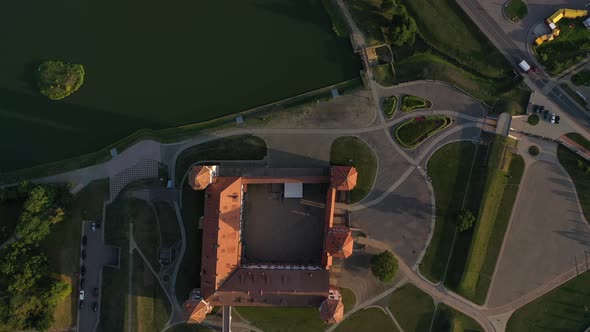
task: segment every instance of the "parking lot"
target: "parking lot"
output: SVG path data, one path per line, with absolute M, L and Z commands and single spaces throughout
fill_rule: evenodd
M 81 259 L 81 267 L 85 266 L 85 272 L 83 276 L 81 271 L 79 276 L 85 280 L 79 284 L 81 289 L 76 290 L 77 293 L 84 289 L 84 307 L 79 306 L 82 301 L 78 300 L 78 331 L 95 331 L 98 322 L 100 307 L 100 287 L 102 266 L 107 265 L 118 266 L 119 249 L 104 245 L 102 238 L 102 228 L 96 228 L 95 232 L 92 229 L 92 221 L 85 221 L 83 227 L 83 244 L 81 250 L 85 251 L 86 257 Z M 96 312 L 92 309 L 96 303 Z M 84 246 L 84 236 L 86 243 Z

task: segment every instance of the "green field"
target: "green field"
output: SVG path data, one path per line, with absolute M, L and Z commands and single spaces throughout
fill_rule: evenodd
M 344 306 L 344 309 L 345 313 L 351 309 L 356 305 L 357 301 L 356 295 L 355 294 L 351 289 L 345 288 L 341 288 L 342 301 Z
M 337 332 L 346 332 L 369 331 L 382 331 L 397 332 L 399 331 L 392 320 L 382 310 L 375 308 L 368 308 L 357 312 L 343 321 L 334 331 Z
M 58 160 L 95 151 L 142 128 L 158 129 L 201 121 L 240 111 L 353 78 L 359 75 L 360 63 L 347 38 L 340 38 L 334 33 L 331 20 L 320 0 L 300 1 L 285 0 L 204 2 L 184 0 L 166 4 L 154 0 L 117 2 L 80 2 L 72 0 L 41 1 L 34 0 L 26 3 L 16 1 L 0 3 L 0 29 L 12 32 L 3 37 L 3 49 L 11 52 L 0 52 L 0 154 L 10 157 L 0 167 L 2 172 Z M 32 77 L 39 61 L 53 59 L 82 64 L 86 72 L 84 85 L 74 94 L 56 103 L 40 95 Z
M 389 302 L 389 308 L 392 313 L 404 331 L 429 331 L 435 307 L 434 302 L 431 296 L 425 293 L 412 284 L 408 283 L 393 293 Z
M 432 324 L 431 331 L 447 332 L 484 332 L 483 328 L 474 320 L 470 317 L 448 306 L 443 303 L 439 303 L 434 320 Z
M 583 212 L 586 220 L 590 222 L 590 183 L 589 179 L 590 163 L 567 148 L 561 145 L 560 145 L 557 152 L 560 163 L 565 169 L 574 183 Z
M 578 72 L 571 77 L 571 82 L 575 85 L 579 86 L 580 85 L 586 86 L 590 86 L 590 70 L 587 69 L 583 69 Z
M 485 301 L 498 256 L 510 218 L 512 209 L 514 204 L 524 170 L 524 160 L 520 156 L 508 151 L 508 147 L 516 145 L 516 141 L 506 137 L 494 136 L 488 157 L 486 182 L 483 188 L 483 196 L 469 252 L 462 277 L 457 289 L 458 293 L 476 303 L 483 304 Z
M 528 331 L 533 332 L 558 331 L 585 331 L 590 324 L 590 271 L 587 271 L 547 294 L 517 310 L 510 318 L 507 325 L 506 332 L 512 332 Z
M 450 288 L 455 289 L 462 275 L 467 254 L 470 246 L 473 233 L 473 229 L 455 234 L 456 228 L 456 219 L 459 212 L 463 208 L 468 209 L 476 214 L 480 204 L 483 184 L 485 180 L 485 172 L 481 169 L 484 163 L 485 147 L 479 146 L 476 154 L 476 145 L 469 142 L 456 142 L 444 146 L 433 155 L 428 162 L 428 174 L 432 181 L 436 202 L 436 222 L 432 240 L 420 265 L 420 271 L 425 277 L 434 282 L 442 281 L 446 269 L 445 285 Z M 451 254 L 453 259 L 448 259 Z M 455 242 L 453 246 L 453 238 L 455 238 Z
M 375 181 L 377 169 L 377 159 L 373 151 L 365 142 L 358 138 L 357 137 L 338 137 L 332 144 L 330 154 L 330 161 L 332 165 L 339 165 L 354 166 L 358 172 L 358 177 L 356 187 L 350 193 L 350 199 L 351 203 L 355 203 L 363 199 L 371 190 Z
M 326 329 L 330 325 L 323 322 L 320 317 L 318 308 L 314 307 L 234 307 L 238 313 L 251 323 L 254 326 L 266 332 L 320 332 Z

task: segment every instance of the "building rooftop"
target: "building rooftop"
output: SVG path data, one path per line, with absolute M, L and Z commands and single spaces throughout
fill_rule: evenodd
M 355 168 L 350 166 L 333 166 L 330 170 L 330 181 L 331 187 L 337 190 L 345 191 L 349 191 L 353 189 L 356 185 L 357 181 L 357 176 L 358 174 Z

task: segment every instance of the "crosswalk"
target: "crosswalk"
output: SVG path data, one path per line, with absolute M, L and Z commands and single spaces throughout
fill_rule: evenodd
M 555 87 L 555 85 L 553 81 L 544 81 L 543 84 L 544 85 L 542 91 L 544 95 L 546 95 L 550 93 Z

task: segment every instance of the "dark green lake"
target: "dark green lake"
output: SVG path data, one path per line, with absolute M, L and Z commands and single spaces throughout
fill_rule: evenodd
M 353 53 L 348 39 L 338 38 L 332 30 L 330 20 L 319 0 L 227 0 L 223 1 L 183 0 L 161 1 L 141 0 L 17 0 L 0 3 L 0 127 L 0 172 L 32 166 L 96 151 L 142 128 L 158 129 L 206 120 L 237 112 L 356 77 L 361 69 L 358 57 Z M 31 77 L 37 64 L 47 58 L 83 64 L 86 71 L 85 83 L 76 93 L 60 101 L 52 102 L 39 95 Z

